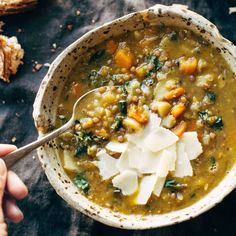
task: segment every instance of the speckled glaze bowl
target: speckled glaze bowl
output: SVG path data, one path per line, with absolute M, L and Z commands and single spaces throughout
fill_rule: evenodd
M 63 89 L 63 87 L 71 70 L 79 61 L 88 48 L 92 47 L 113 36 L 143 28 L 148 25 L 156 25 L 162 23 L 166 25 L 172 25 L 187 28 L 202 36 L 221 52 L 223 56 L 228 62 L 235 74 L 236 70 L 236 49 L 232 43 L 222 37 L 216 27 L 216 26 L 201 16 L 191 11 L 187 10 L 185 6 L 177 5 L 168 6 L 160 5 L 156 5 L 146 10 L 130 14 L 103 25 L 87 33 L 69 46 L 59 55 L 51 65 L 47 74 L 43 80 L 39 89 L 34 105 L 33 117 L 40 136 L 44 135 L 42 131 L 55 124 L 58 99 Z M 175 224 L 189 219 L 195 217 L 211 208 L 221 201 L 229 193 L 235 188 L 236 182 L 236 164 L 227 174 L 218 186 L 203 198 L 194 204 L 181 210 L 175 211 L 165 214 L 143 216 L 139 215 L 125 215 L 100 206 L 92 202 L 82 195 L 71 181 L 64 171 L 58 157 L 58 153 L 56 143 L 52 141 L 38 150 L 38 155 L 49 181 L 61 197 L 72 207 L 100 222 L 115 227 L 130 229 L 147 229 L 160 227 Z

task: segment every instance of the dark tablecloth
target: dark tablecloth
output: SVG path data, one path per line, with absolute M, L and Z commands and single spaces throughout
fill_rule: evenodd
M 4 34 L 11 36 L 16 35 L 25 50 L 24 64 L 20 69 L 18 74 L 13 79 L 11 84 L 0 83 L 0 143 L 13 143 L 20 147 L 37 138 L 37 133 L 33 125 L 32 112 L 32 106 L 36 93 L 43 78 L 47 71 L 47 67 L 42 67 L 40 71 L 32 72 L 32 64 L 36 61 L 41 64 L 49 63 L 67 46 L 87 31 L 106 22 L 133 11 L 144 9 L 157 3 L 169 4 L 176 3 L 186 4 L 192 9 L 206 17 L 216 24 L 223 35 L 235 43 L 236 39 L 236 14 L 228 15 L 228 6 L 236 5 L 236 1 L 214 0 L 186 0 L 178 1 L 164 0 L 160 1 L 148 0 L 65 0 L 41 0 L 37 9 L 31 12 L 13 16 L 1 17 L 6 24 L 4 28 Z M 112 228 L 97 222 L 70 208 L 56 193 L 47 180 L 38 160 L 35 152 L 18 162 L 14 169 L 25 182 L 29 189 L 29 197 L 19 204 L 25 215 L 24 221 L 17 225 L 9 223 L 9 235 L 29 236 L 38 235 L 46 236 L 63 235 L 79 235 L 83 236 L 94 235 L 99 236 L 114 235 L 161 235 L 165 236 L 200 235 L 236 235 L 235 225 L 236 221 L 236 191 L 232 192 L 225 200 L 213 209 L 195 219 L 176 225 L 155 230 L 137 231 L 129 231 Z M 75 15 L 77 10 L 81 12 L 80 16 Z

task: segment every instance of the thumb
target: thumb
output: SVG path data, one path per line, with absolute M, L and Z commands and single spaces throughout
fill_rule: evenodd
M 3 204 L 3 199 L 6 182 L 7 174 L 7 169 L 4 161 L 0 158 L 0 224 L 3 223 L 4 223 L 4 216 L 2 204 Z

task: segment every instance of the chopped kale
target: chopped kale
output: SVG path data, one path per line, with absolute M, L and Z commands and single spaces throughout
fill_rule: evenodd
M 170 40 L 173 41 L 177 41 L 178 37 L 178 35 L 176 31 L 172 31 L 169 35 Z
M 216 94 L 214 92 L 208 91 L 206 94 L 206 95 L 211 102 L 215 102 L 216 100 Z
M 118 114 L 115 118 L 114 122 L 111 126 L 111 129 L 115 130 L 113 131 L 118 131 L 122 126 L 122 122 L 124 117 L 119 115 Z
M 92 54 L 89 61 L 90 63 L 95 61 L 101 58 L 105 55 L 105 49 L 102 49 L 97 51 L 93 54 Z
M 85 193 L 87 193 L 90 187 L 89 184 L 88 180 L 87 180 L 83 174 L 78 174 L 74 179 L 74 184 Z
M 122 97 L 126 97 L 128 94 L 127 90 L 126 89 L 127 85 L 128 87 L 128 82 L 124 83 L 126 84 L 120 86 L 120 88 L 122 91 L 121 95 Z
M 94 134 L 83 131 L 81 131 L 74 133 L 76 134 L 75 136 L 77 143 L 75 154 L 76 157 L 80 157 L 83 154 L 87 153 L 87 151 L 88 147 L 94 144 L 101 144 L 104 140 L 104 138 L 94 135 Z
M 121 102 L 120 100 L 118 104 L 120 112 L 122 115 L 127 115 L 127 102 L 125 100 L 121 100 Z
M 202 112 L 198 112 L 198 114 L 199 118 L 203 120 L 204 121 L 206 121 L 208 117 L 208 112 L 206 111 L 200 111 Z
M 112 81 L 116 84 L 118 84 L 120 79 L 124 77 L 126 75 L 122 74 L 113 74 L 111 78 Z
M 170 189 L 172 191 L 176 191 L 181 189 L 187 186 L 185 185 L 187 184 L 183 184 L 179 183 L 174 179 L 167 179 L 164 185 L 164 187 Z
M 144 79 L 142 82 L 142 84 L 143 84 L 149 87 L 153 85 L 154 85 L 154 80 L 150 78 L 146 78 L 148 79 Z
M 152 55 L 153 56 L 148 56 L 147 58 L 147 62 L 153 66 L 153 69 L 149 72 L 155 72 L 162 68 L 163 65 L 162 64 L 156 56 Z
M 214 129 L 221 130 L 222 129 L 224 125 L 223 122 L 222 117 L 218 116 L 217 116 L 213 124 L 210 125 L 210 127 Z
M 89 148 L 85 145 L 83 144 L 78 144 L 75 151 L 75 155 L 76 157 L 80 157 L 81 155 L 87 153 L 87 148 Z

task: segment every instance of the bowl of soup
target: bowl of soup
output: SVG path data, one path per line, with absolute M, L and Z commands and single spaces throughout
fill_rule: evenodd
M 236 61 L 236 50 L 232 43 L 222 37 L 215 26 L 206 19 L 182 6 L 172 6 L 156 5 L 146 10 L 133 13 L 108 23 L 87 33 L 68 47 L 56 58 L 42 82 L 34 104 L 34 115 L 35 124 L 40 137 L 66 123 L 71 117 L 73 105 L 80 96 L 93 89 L 98 88 L 94 94 L 83 100 L 73 127 L 56 139 L 39 148 L 38 155 L 49 181 L 61 197 L 72 207 L 96 220 L 111 226 L 128 229 L 144 229 L 160 227 L 177 223 L 195 217 L 216 205 L 230 192 L 235 188 L 236 178 L 236 132 L 234 128 L 236 113 L 234 102 L 236 87 L 235 75 Z

